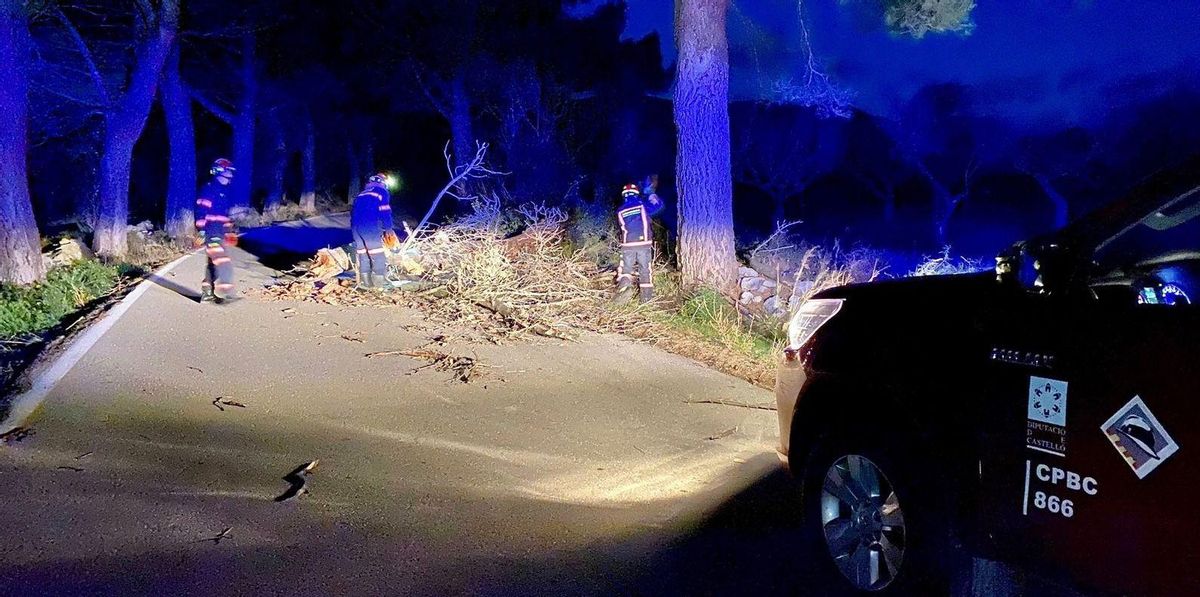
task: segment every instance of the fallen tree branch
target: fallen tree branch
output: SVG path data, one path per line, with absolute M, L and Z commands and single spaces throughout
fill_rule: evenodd
M 684 400 L 684 404 L 709 404 L 720 405 L 759 410 L 774 411 L 778 410 L 776 406 L 768 404 L 753 404 L 721 400 Z

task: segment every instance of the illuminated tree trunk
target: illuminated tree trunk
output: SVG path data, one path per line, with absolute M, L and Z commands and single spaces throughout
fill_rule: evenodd
M 450 123 L 454 149 L 454 162 L 457 167 L 461 167 L 471 162 L 475 155 L 476 151 L 471 114 L 470 100 L 467 93 L 463 76 L 459 75 L 451 82 L 451 106 Z
M 177 45 L 172 52 L 164 69 L 161 99 L 166 121 L 170 155 L 165 220 L 165 229 L 175 240 L 194 236 L 194 207 L 197 179 L 196 151 L 191 98 L 181 78 L 179 70 L 179 49 Z
M 348 203 L 352 203 L 354 199 L 362 190 L 362 181 L 363 177 L 360 168 L 360 162 L 358 156 L 355 151 L 353 141 L 347 142 L 347 159 L 349 170 L 349 180 L 347 194 L 347 199 Z
M 27 172 L 27 116 L 28 106 L 25 70 L 30 61 L 29 50 L 31 44 L 27 20 L 22 3 L 0 0 L 0 215 L 0 281 L 26 284 L 43 279 L 45 275 L 40 249 L 40 241 L 29 192 Z
M 735 255 L 732 204 L 732 171 L 728 101 L 729 69 L 726 23 L 728 0 L 678 0 L 676 4 L 676 34 L 679 51 L 674 106 L 674 116 L 678 135 L 677 174 L 679 229 L 679 261 L 684 284 L 710 286 L 726 295 L 735 291 L 737 263 Z
M 274 215 L 286 201 L 285 178 L 288 159 L 287 143 L 277 116 L 271 115 L 270 124 L 272 131 L 272 157 L 271 184 L 265 201 L 263 213 L 269 215 Z
M 306 116 L 306 130 L 305 143 L 302 155 L 301 165 L 302 173 L 302 186 L 300 200 L 300 206 L 305 213 L 312 214 L 316 213 L 316 196 L 315 192 L 316 178 L 316 163 L 315 156 L 316 148 L 315 131 L 311 116 Z
M 177 31 L 178 19 L 178 0 L 163 0 L 157 16 L 158 24 L 153 34 L 139 41 L 130 82 L 124 94 L 115 100 L 106 117 L 106 127 L 100 165 L 99 214 L 94 233 L 93 246 L 98 255 L 109 258 L 121 258 L 126 254 L 131 161 L 134 147 L 144 128 L 163 68 Z
M 243 36 L 242 63 L 242 94 L 237 114 L 231 123 L 233 130 L 234 155 L 233 160 L 236 171 L 231 187 L 231 204 L 235 207 L 249 207 L 251 203 L 251 195 L 253 180 L 257 98 L 256 45 L 254 34 L 248 33 Z

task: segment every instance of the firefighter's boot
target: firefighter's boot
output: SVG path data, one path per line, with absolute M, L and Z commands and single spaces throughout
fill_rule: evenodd
M 215 294 L 213 291 L 212 287 L 208 285 L 204 285 L 201 290 L 200 299 L 199 299 L 201 303 L 211 303 L 215 302 L 216 298 Z
M 358 282 L 355 288 L 356 290 L 365 291 L 370 291 L 374 289 L 374 281 L 373 274 L 368 271 L 366 272 L 360 272 Z
M 646 303 L 650 302 L 653 298 L 653 287 L 640 287 L 640 300 L 642 303 Z

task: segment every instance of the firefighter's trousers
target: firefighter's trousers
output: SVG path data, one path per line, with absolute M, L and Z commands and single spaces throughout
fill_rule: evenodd
M 205 233 L 205 249 L 207 260 L 204 279 L 202 283 L 202 291 L 214 293 L 218 298 L 229 298 L 235 296 L 234 270 L 231 258 L 227 252 L 223 234 Z
M 634 271 L 636 272 L 642 295 L 646 297 L 652 293 L 654 284 L 652 271 L 653 245 L 642 245 L 638 246 L 621 246 L 621 260 L 618 271 L 618 291 L 628 290 L 633 284 Z
M 368 231 L 355 230 L 354 234 L 360 283 L 370 286 L 383 286 L 386 282 L 387 268 L 386 251 L 382 241 L 382 233 L 376 230 Z

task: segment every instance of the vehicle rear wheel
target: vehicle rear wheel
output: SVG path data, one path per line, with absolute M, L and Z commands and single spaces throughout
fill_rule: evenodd
M 841 587 L 846 593 L 899 594 L 948 594 L 962 558 L 950 548 L 947 496 L 935 489 L 943 484 L 920 472 L 925 461 L 912 443 L 894 433 L 860 429 L 831 435 L 818 442 L 810 456 L 804 477 L 805 530 L 816 557 L 823 561 L 822 571 L 830 587 Z

